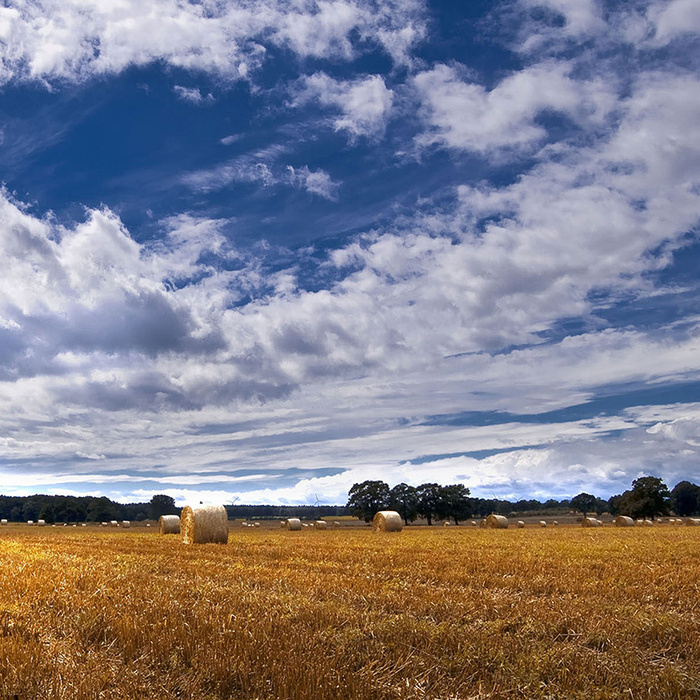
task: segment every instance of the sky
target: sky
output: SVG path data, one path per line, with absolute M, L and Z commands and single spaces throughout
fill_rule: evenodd
M 147 0 L 4 0 L 0 13 L 0 493 L 102 495 L 127 503 L 169 493 L 179 503 L 345 503 L 349 486 L 360 481 L 463 483 L 482 498 L 565 498 L 584 491 L 608 498 L 648 473 L 674 483 L 700 480 L 700 6 L 696 0 L 601 2 L 593 0 Z

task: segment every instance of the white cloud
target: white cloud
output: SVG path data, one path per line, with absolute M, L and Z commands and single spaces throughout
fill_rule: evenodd
M 323 73 L 316 73 L 303 79 L 301 88 L 295 98 L 297 104 L 316 99 L 323 107 L 333 107 L 340 111 L 341 115 L 333 120 L 333 125 L 336 131 L 346 130 L 352 138 L 360 136 L 374 137 L 383 135 L 391 111 L 393 99 L 393 91 L 387 88 L 382 76 L 376 75 L 346 81 L 336 80 Z
M 610 93 L 610 86 L 599 80 L 580 81 L 570 78 L 572 64 L 549 62 L 528 67 L 507 77 L 490 90 L 477 83 L 463 78 L 455 66 L 439 65 L 415 76 L 414 83 L 422 108 L 422 117 L 427 129 L 417 140 L 422 145 L 434 144 L 486 154 L 499 149 L 526 149 L 542 141 L 548 133 L 536 118 L 546 111 L 559 112 L 579 123 L 600 123 L 615 104 L 615 99 Z
M 177 85 L 173 89 L 180 100 L 197 105 L 207 105 L 215 103 L 215 99 L 211 93 L 209 93 L 204 97 L 198 88 L 189 88 Z
M 288 3 L 283 0 L 261 0 L 215 4 L 202 2 L 182 3 L 175 0 L 153 0 L 147 4 L 132 0 L 109 4 L 98 0 L 50 0 L 40 3 L 12 0 L 0 9 L 0 38 L 3 42 L 0 82 L 17 79 L 48 81 L 64 80 L 79 81 L 93 76 L 119 72 L 133 65 L 144 65 L 157 60 L 181 68 L 206 71 L 228 79 L 247 79 L 265 60 L 268 47 L 289 49 L 300 57 L 351 59 L 358 53 L 358 43 L 352 36 L 358 32 L 364 42 L 382 48 L 397 61 L 405 61 L 412 46 L 424 34 L 423 5 L 417 0 L 387 1 L 377 10 L 375 3 L 364 0 L 327 0 L 319 3 L 303 0 Z

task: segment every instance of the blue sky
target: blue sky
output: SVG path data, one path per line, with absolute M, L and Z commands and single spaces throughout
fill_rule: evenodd
M 660 475 L 671 486 L 681 479 L 700 480 L 700 241 L 700 6 L 693 0 L 611 3 L 580 0 L 477 2 L 399 0 L 257 0 L 220 2 L 63 0 L 6 1 L 0 9 L 0 402 L 0 492 L 102 494 L 124 501 L 148 500 L 156 492 L 187 500 L 260 503 L 345 502 L 348 487 L 361 480 L 462 482 L 482 498 L 565 497 L 584 491 L 610 497 L 644 474 Z

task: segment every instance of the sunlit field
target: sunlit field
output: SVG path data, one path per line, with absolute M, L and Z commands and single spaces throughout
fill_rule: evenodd
M 484 698 L 700 698 L 700 528 L 665 526 L 632 529 L 567 527 L 540 529 L 408 528 L 397 534 L 374 534 L 366 528 L 292 532 L 275 529 L 232 528 L 228 545 L 183 546 L 178 536 L 160 537 L 154 529 L 43 528 L 8 526 L 0 530 L 0 699 L 140 698 L 422 698 L 474 700 Z

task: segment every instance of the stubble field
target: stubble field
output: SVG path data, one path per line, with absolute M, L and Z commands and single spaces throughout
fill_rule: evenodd
M 578 527 L 493 531 L 463 528 L 409 528 L 398 534 L 376 534 L 362 528 L 292 533 L 274 530 L 232 529 L 229 545 L 182 546 L 179 536 L 162 537 L 148 530 L 103 531 L 95 529 L 9 527 L 0 534 L 0 699 L 241 698 L 357 699 L 613 698 L 700 699 L 700 528 L 585 529 Z

